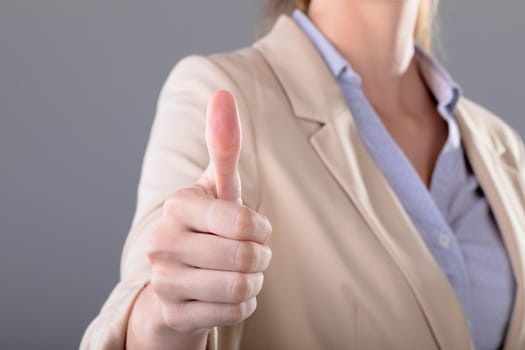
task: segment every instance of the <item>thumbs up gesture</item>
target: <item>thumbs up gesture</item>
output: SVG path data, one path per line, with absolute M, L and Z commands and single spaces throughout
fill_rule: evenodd
M 206 122 L 206 141 L 210 161 L 208 167 L 194 186 L 178 190 L 165 202 L 160 225 L 151 236 L 146 254 L 151 264 L 151 279 L 150 288 L 160 313 L 160 321 L 166 329 L 181 334 L 202 334 L 214 326 L 231 325 L 242 321 L 253 313 L 256 307 L 256 297 L 263 285 L 263 272 L 270 263 L 272 253 L 267 244 L 271 233 L 271 225 L 267 218 L 242 204 L 241 195 L 241 184 L 238 167 L 242 138 L 240 123 L 233 95 L 225 91 L 217 91 L 209 101 Z

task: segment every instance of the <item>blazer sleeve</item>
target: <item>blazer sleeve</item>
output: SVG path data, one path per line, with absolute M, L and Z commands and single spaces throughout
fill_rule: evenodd
M 120 279 L 105 302 L 96 318 L 89 324 L 81 340 L 80 349 L 84 350 L 93 349 L 125 349 L 128 319 L 135 301 L 141 291 L 149 282 L 150 270 L 145 251 L 147 238 L 159 224 L 163 202 L 172 193 L 178 189 L 194 184 L 206 168 L 209 160 L 205 140 L 205 120 L 207 103 L 213 92 L 220 89 L 226 89 L 234 95 L 238 107 L 242 130 L 242 145 L 239 164 L 242 187 L 242 197 L 244 204 L 257 210 L 259 206 L 259 190 L 254 138 L 252 132 L 249 110 L 241 89 L 223 67 L 213 57 L 189 56 L 178 63 L 171 72 L 161 91 L 143 162 L 137 194 L 137 203 L 132 223 L 122 253 L 120 265 Z M 208 350 L 238 350 L 242 332 L 242 324 L 230 327 L 222 327 L 211 330 L 208 342 Z

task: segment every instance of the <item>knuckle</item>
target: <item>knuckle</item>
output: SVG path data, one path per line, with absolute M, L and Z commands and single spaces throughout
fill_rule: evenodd
M 148 237 L 145 247 L 145 252 L 150 264 L 153 263 L 155 255 L 158 253 L 159 249 L 158 238 L 156 234 L 152 234 L 152 235 Z
M 266 246 L 266 247 L 264 250 L 264 257 L 262 258 L 263 262 L 262 270 L 266 270 L 270 264 L 272 259 L 273 253 L 270 247 Z
M 191 197 L 195 195 L 196 191 L 195 189 L 190 187 L 191 188 L 183 188 L 177 190 L 168 197 L 165 201 L 163 205 L 163 215 L 174 218 L 181 218 L 183 209 L 185 205 L 187 205 L 188 201 Z
M 232 302 L 237 303 L 243 302 L 249 298 L 253 290 L 253 284 L 247 276 L 243 274 L 237 274 L 232 280 L 230 287 L 230 293 Z
M 265 232 L 266 240 L 269 240 L 272 234 L 273 230 L 273 228 L 269 219 L 267 219 L 269 218 L 265 216 L 263 217 L 265 222 L 264 227 L 265 227 L 264 232 Z
M 191 246 L 189 247 L 188 237 L 182 234 L 178 233 L 172 233 L 165 241 L 160 243 L 163 244 L 158 248 L 168 256 L 174 261 L 181 261 L 185 255 L 189 254 L 188 250 L 191 250 Z
M 180 268 L 175 265 L 160 264 L 153 267 L 150 277 L 150 283 L 153 290 L 162 301 L 167 302 L 172 302 L 184 299 L 184 296 L 188 293 L 186 280 L 185 276 L 187 272 L 183 272 Z
M 226 309 L 224 320 L 227 324 L 234 324 L 238 323 L 242 321 L 248 317 L 254 312 L 257 305 L 256 298 L 253 298 L 248 301 L 233 305 L 229 305 Z
M 179 331 L 182 327 L 183 329 L 185 324 L 184 320 L 184 316 L 183 311 L 181 305 L 171 305 L 167 307 L 166 306 L 162 308 L 163 318 L 166 326 L 174 330 Z
M 150 284 L 152 288 L 156 294 L 161 294 L 160 292 L 162 291 L 163 287 L 163 281 L 161 277 L 157 274 L 152 273 L 150 279 Z
M 261 292 L 264 282 L 264 275 L 261 271 L 261 273 L 258 273 L 256 279 L 256 288 L 254 292 L 256 293 L 253 293 L 257 295 Z
M 164 276 L 160 274 L 156 273 L 151 275 L 150 279 L 150 283 L 153 290 L 156 293 L 160 300 L 167 300 L 171 299 L 172 296 L 170 294 L 171 289 L 169 284 Z
M 164 202 L 163 206 L 162 215 L 164 220 L 169 220 L 178 219 L 181 214 L 182 205 L 180 199 L 169 199 Z
M 247 242 L 239 241 L 237 245 L 234 257 L 234 264 L 240 271 L 245 272 L 250 272 L 256 269 L 258 264 L 258 256 L 259 251 L 256 243 L 252 242 Z
M 150 260 L 157 254 L 161 251 L 163 246 L 162 240 L 164 229 L 163 223 L 160 223 L 158 227 L 146 238 L 145 251 L 147 256 Z
M 248 237 L 251 232 L 255 230 L 256 224 L 256 215 L 252 210 L 245 206 L 241 206 L 238 211 L 236 215 L 235 222 L 235 227 L 234 232 L 237 237 L 241 238 Z
M 145 250 L 146 255 L 151 265 L 155 263 L 157 257 L 168 255 L 177 259 L 180 256 L 184 253 L 185 247 L 183 237 L 175 232 L 166 232 L 165 224 L 161 223 L 159 227 L 146 239 Z
M 229 305 L 226 310 L 225 321 L 228 323 L 237 323 L 241 322 L 244 318 L 245 312 L 244 310 L 245 308 L 243 304 L 238 304 L 234 305 Z

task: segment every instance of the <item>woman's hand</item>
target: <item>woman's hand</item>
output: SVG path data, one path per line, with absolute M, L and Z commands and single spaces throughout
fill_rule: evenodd
M 151 283 L 141 294 L 135 305 L 128 329 L 128 347 L 132 348 L 134 344 L 149 347 L 204 348 L 208 331 L 212 327 L 239 323 L 251 315 L 256 307 L 256 297 L 263 285 L 263 272 L 269 265 L 272 254 L 267 244 L 271 233 L 271 225 L 267 218 L 242 204 L 240 179 L 238 165 L 241 143 L 241 129 L 233 96 L 224 91 L 219 91 L 211 99 L 208 106 L 206 129 L 206 141 L 210 158 L 208 167 L 194 186 L 176 191 L 164 204 L 161 223 L 155 232 L 151 235 L 147 252 L 151 267 Z

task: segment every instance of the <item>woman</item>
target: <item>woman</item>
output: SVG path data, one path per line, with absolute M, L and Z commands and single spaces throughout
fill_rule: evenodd
M 123 253 L 121 280 L 85 334 L 81 347 L 85 349 L 398 349 L 525 349 L 524 258 L 525 196 L 523 179 L 523 144 L 518 134 L 500 119 L 462 95 L 462 90 L 429 54 L 431 22 L 436 4 L 429 0 L 297 0 L 292 16 L 281 14 L 270 32 L 251 47 L 230 53 L 184 59 L 175 67 L 162 91 L 144 163 L 135 218 Z M 289 2 L 276 0 L 271 6 L 286 8 Z

